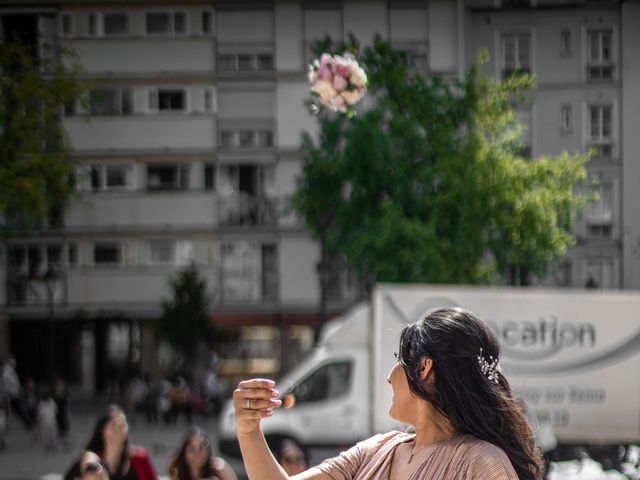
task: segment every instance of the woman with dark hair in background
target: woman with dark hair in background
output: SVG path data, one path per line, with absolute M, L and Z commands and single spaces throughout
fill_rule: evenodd
M 221 458 L 214 456 L 212 452 L 212 448 L 210 440 L 204 431 L 197 427 L 192 427 L 185 437 L 176 455 L 171 462 L 169 466 L 169 478 L 172 480 L 206 480 L 212 479 L 223 480 L 237 480 L 237 477 L 229 465 Z
M 121 408 L 115 405 L 110 405 L 105 413 L 97 422 L 92 436 L 85 448 L 99 455 L 108 469 L 111 480 L 157 480 L 156 474 L 148 454 L 144 448 L 131 446 L 129 442 L 127 420 Z
M 77 460 L 73 463 L 64 476 L 64 480 L 110 480 L 109 474 L 105 465 L 101 458 L 96 453 L 89 451 L 84 451 Z
M 541 454 L 534 444 L 534 437 L 520 406 L 512 395 L 509 385 L 499 368 L 500 349 L 496 338 L 484 323 L 470 312 L 459 308 L 447 308 L 434 311 L 402 330 L 397 363 L 392 369 L 387 379 L 393 391 L 393 397 L 389 411 L 390 417 L 415 427 L 415 434 L 393 431 L 367 439 L 341 454 L 291 478 L 276 461 L 269 450 L 260 427 L 260 419 L 273 415 L 273 409 L 282 406 L 272 380 L 256 379 L 241 382 L 234 393 L 237 433 L 247 473 L 251 480 L 280 480 L 290 478 L 298 480 L 402 480 L 412 479 L 455 480 L 539 480 L 543 478 Z

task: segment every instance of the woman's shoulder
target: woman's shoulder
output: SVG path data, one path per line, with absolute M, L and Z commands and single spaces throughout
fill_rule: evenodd
M 462 435 L 459 441 L 459 446 L 462 447 L 458 452 L 464 456 L 467 463 L 475 467 L 475 469 L 493 471 L 497 469 L 507 474 L 515 475 L 515 471 L 506 453 L 499 447 L 487 441 L 479 439 L 470 435 Z

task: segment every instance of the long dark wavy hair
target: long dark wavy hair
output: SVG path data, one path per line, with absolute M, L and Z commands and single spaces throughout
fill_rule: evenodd
M 117 405 L 113 404 L 108 406 L 103 414 L 98 420 L 95 426 L 91 437 L 85 449 L 94 452 L 99 456 L 104 459 L 105 450 L 104 429 L 109 421 L 119 414 L 124 414 L 123 410 Z M 122 453 L 118 463 L 114 470 L 109 472 L 111 477 L 119 477 L 127 473 L 124 469 L 129 463 L 130 458 L 129 447 L 129 440 L 127 436 L 124 443 Z
M 193 437 L 200 437 L 208 442 L 208 460 L 202 467 L 198 478 L 210 478 L 219 475 L 213 465 L 213 453 L 210 439 L 202 429 L 198 427 L 191 427 L 185 436 L 181 444 L 177 453 L 170 463 L 168 469 L 170 480 L 191 480 L 190 472 L 185 455 L 187 446 Z
M 404 328 L 401 333 L 399 359 L 406 375 L 411 392 L 416 396 L 428 402 L 449 420 L 458 433 L 469 434 L 498 446 L 506 453 L 521 480 L 540 480 L 543 476 L 543 463 L 540 451 L 535 445 L 534 436 L 519 403 L 513 396 L 507 379 L 498 371 L 495 382 L 482 372 L 478 357 L 481 353 L 486 362 L 500 358 L 500 348 L 497 340 L 486 324 L 470 312 L 460 308 L 445 308 L 430 312 L 422 319 Z M 426 357 L 432 360 L 435 377 L 433 384 L 429 384 L 420 377 L 421 360 Z

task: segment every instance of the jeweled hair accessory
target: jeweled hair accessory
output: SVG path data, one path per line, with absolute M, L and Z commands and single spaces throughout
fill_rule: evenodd
M 482 372 L 489 380 L 494 382 L 497 384 L 499 383 L 498 374 L 500 371 L 500 367 L 498 359 L 492 356 L 488 356 L 489 360 L 488 362 L 483 355 L 483 350 L 484 349 L 480 348 L 480 353 L 477 358 L 478 363 Z

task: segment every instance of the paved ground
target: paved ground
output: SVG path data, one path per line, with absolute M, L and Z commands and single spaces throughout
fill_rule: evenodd
M 72 411 L 72 424 L 69 449 L 59 448 L 55 453 L 45 453 L 41 445 L 23 427 L 15 418 L 10 421 L 9 430 L 6 435 L 6 448 L 0 452 L 0 480 L 37 480 L 41 479 L 52 480 L 59 478 L 66 470 L 82 449 L 88 440 L 98 416 L 103 410 L 100 404 L 79 406 Z M 139 418 L 130 428 L 130 436 L 132 443 L 143 446 L 148 450 L 159 476 L 166 476 L 168 463 L 188 427 L 184 419 L 180 418 L 176 426 L 148 425 L 144 418 Z M 217 419 L 213 417 L 206 418 L 194 416 L 194 424 L 204 428 L 215 442 Z

